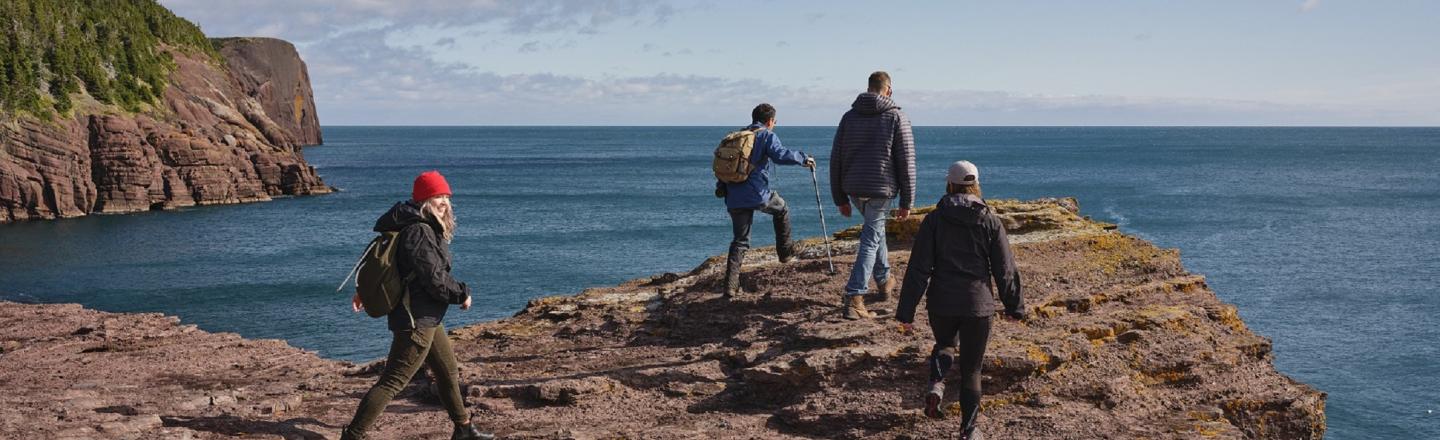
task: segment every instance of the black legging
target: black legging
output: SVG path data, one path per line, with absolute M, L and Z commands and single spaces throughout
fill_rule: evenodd
M 929 362 L 930 382 L 943 381 L 951 366 L 957 363 L 961 371 L 959 402 L 963 413 L 962 424 L 962 432 L 969 432 L 972 428 L 982 395 L 980 374 L 985 351 L 991 327 L 990 317 L 958 317 L 929 314 L 929 322 L 936 341 Z

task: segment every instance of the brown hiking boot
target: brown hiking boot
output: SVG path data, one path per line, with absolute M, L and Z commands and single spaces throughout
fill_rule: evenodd
M 727 287 L 722 293 L 722 298 L 727 300 L 732 299 L 741 292 L 741 288 L 737 285 L 733 287 Z
M 849 320 L 872 319 L 877 316 L 865 307 L 863 295 L 845 295 L 844 318 Z
M 776 247 L 776 252 L 778 260 L 782 263 L 787 263 L 793 260 L 798 253 L 803 249 L 797 244 L 792 242 L 782 245 Z
M 886 279 L 885 283 L 877 283 L 877 287 L 876 292 L 872 295 L 870 295 L 870 302 L 875 303 L 883 303 L 888 301 L 892 295 L 895 282 L 895 278 L 893 276 Z

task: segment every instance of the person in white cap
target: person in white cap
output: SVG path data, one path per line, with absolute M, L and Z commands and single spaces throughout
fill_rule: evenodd
M 934 418 L 944 417 L 940 407 L 944 392 L 944 377 L 953 364 L 961 369 L 961 390 L 959 397 L 962 412 L 961 439 L 972 440 L 982 438 L 975 426 L 981 395 L 980 372 L 991 327 L 991 316 L 1000 311 L 991 295 L 992 280 L 1003 305 L 1003 315 L 1009 319 L 1024 320 L 1025 312 L 1019 276 L 1003 225 L 992 209 L 982 200 L 977 166 L 965 160 L 951 164 L 947 176 L 947 193 L 937 204 L 937 209 L 922 220 L 914 242 L 895 317 L 907 334 L 911 332 L 917 305 L 926 296 L 927 317 L 936 341 L 928 362 L 930 385 L 925 394 L 925 415 Z

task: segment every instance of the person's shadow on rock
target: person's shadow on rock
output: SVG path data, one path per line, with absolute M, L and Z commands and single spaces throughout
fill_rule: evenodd
M 301 424 L 311 427 L 322 427 L 328 430 L 337 430 L 341 427 L 327 424 L 313 418 L 294 418 L 281 421 L 249 420 L 234 416 L 188 417 L 169 416 L 161 416 L 165 427 L 181 427 L 197 431 L 208 432 L 230 436 L 236 436 L 252 434 L 272 434 L 279 435 L 288 440 L 327 440 L 326 436 L 311 430 L 302 428 Z

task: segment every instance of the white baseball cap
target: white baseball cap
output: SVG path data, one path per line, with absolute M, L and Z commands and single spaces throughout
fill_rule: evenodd
M 947 182 L 956 185 L 966 186 L 978 184 L 979 178 L 978 168 L 970 162 L 966 161 L 958 161 L 951 164 L 948 170 L 947 177 Z

